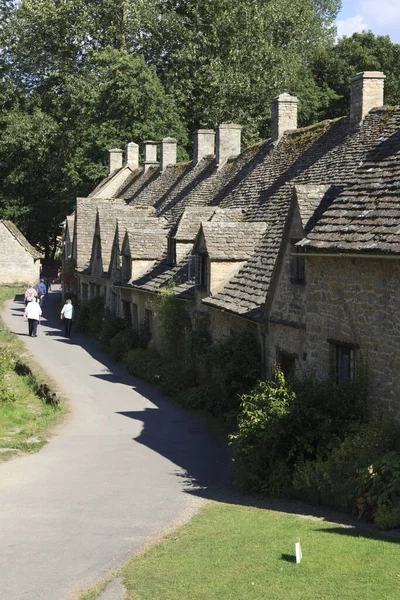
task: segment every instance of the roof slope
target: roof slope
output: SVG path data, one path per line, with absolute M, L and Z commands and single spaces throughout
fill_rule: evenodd
M 2 223 L 10 233 L 19 243 L 31 256 L 35 260 L 42 258 L 42 254 L 31 245 L 22 233 L 15 224 L 8 220 L 1 220 L 0 223 Z
M 335 199 L 309 234 L 299 245 L 309 248 L 356 252 L 378 252 L 400 254 L 400 109 L 396 109 L 378 143 L 366 157 L 365 162 L 355 171 L 353 183 Z

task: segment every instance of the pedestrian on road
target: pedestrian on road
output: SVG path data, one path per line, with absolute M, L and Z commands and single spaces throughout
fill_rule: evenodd
M 47 289 L 43 279 L 41 279 L 39 283 L 36 287 L 36 291 L 38 296 L 40 307 L 41 305 L 42 307 L 44 298 L 47 292 Z
M 65 337 L 70 338 L 71 336 L 71 329 L 74 312 L 74 308 L 72 304 L 72 299 L 67 299 L 62 309 L 60 317 L 64 321 L 65 331 Z
M 25 299 L 25 304 L 27 307 L 27 304 L 37 297 L 37 293 L 35 287 L 34 289 L 33 284 L 32 282 L 29 286 L 29 287 L 25 292 L 24 301 Z
M 27 304 L 24 313 L 24 318 L 28 320 L 28 332 L 30 337 L 37 337 L 37 329 L 40 322 L 40 317 L 42 313 L 39 302 L 35 298 Z

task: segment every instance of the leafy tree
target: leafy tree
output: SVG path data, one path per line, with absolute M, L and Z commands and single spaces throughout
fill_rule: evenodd
M 400 94 L 400 45 L 391 42 L 389 36 L 375 36 L 371 31 L 361 33 L 355 33 L 350 37 L 342 37 L 333 48 L 328 49 L 321 47 L 315 51 L 314 58 L 311 62 L 311 71 L 318 88 L 330 90 L 331 97 L 321 115 L 323 118 L 339 116 L 349 113 L 350 93 L 350 78 L 358 72 L 367 71 L 382 71 L 386 74 L 385 87 L 385 100 L 387 104 L 392 105 L 397 104 Z
M 237 121 L 245 126 L 245 142 L 268 135 L 270 124 L 270 99 L 285 88 L 292 92 L 300 85 L 312 51 L 317 44 L 333 43 L 334 30 L 333 21 L 340 5 L 339 0 L 244 0 L 240 2 L 228 0 L 137 0 L 138 29 L 142 34 L 135 42 L 148 61 L 155 65 L 161 80 L 183 109 L 190 129 L 202 126 L 213 126 L 222 121 Z M 318 105 L 318 95 L 314 95 L 314 103 Z

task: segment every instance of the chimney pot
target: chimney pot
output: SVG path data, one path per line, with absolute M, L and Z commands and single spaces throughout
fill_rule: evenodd
M 132 169 L 133 170 L 134 170 L 138 169 L 139 165 L 139 149 L 138 144 L 132 142 L 126 145 L 126 165 Z
M 354 75 L 351 79 L 350 124 L 355 127 L 360 124 L 371 109 L 383 106 L 384 94 L 384 84 L 385 76 L 383 72 L 366 71 Z
M 144 170 L 145 172 L 152 166 L 158 165 L 157 158 L 157 149 L 158 141 L 148 140 L 144 142 Z
M 204 156 L 215 155 L 215 131 L 210 129 L 200 129 L 195 132 L 194 137 L 194 164 L 198 164 Z
M 285 92 L 272 99 L 271 105 L 272 123 L 272 141 L 278 141 L 282 136 L 285 131 L 290 130 L 297 129 L 297 107 L 299 101 L 297 97 L 292 96 Z
M 216 141 L 216 162 L 218 166 L 224 165 L 230 156 L 240 154 L 241 150 L 241 134 L 242 126 L 234 123 L 224 123 L 217 126 Z
M 121 149 L 114 148 L 109 150 L 109 175 L 122 168 L 123 164 L 123 153 Z
M 162 139 L 161 144 L 161 154 L 160 161 L 161 171 L 165 170 L 167 166 L 176 164 L 177 160 L 177 139 L 168 137 Z

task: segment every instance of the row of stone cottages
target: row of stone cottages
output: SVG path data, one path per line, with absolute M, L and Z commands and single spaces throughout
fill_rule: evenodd
M 173 284 L 176 296 L 185 304 L 195 326 L 206 327 L 214 340 L 245 327 L 255 333 L 262 347 L 265 376 L 270 375 L 277 361 L 285 370 L 299 374 L 309 369 L 321 377 L 334 376 L 338 382 L 353 380 L 362 367 L 368 371 L 369 394 L 372 400 L 400 417 L 400 107 L 383 107 L 384 75 L 379 72 L 363 72 L 352 78 L 350 115 L 301 129 L 297 129 L 297 98 L 284 93 L 272 100 L 272 138 L 241 151 L 241 126 L 224 123 L 214 130 L 199 130 L 195 135 L 193 161 L 176 164 L 176 140 L 144 141 L 144 165 L 139 167 L 137 144 L 129 143 L 124 164 L 122 150 L 110 150 L 110 173 L 87 198 L 77 198 L 75 213 L 66 220 L 64 256 L 67 265 L 74 264 L 81 301 L 102 294 L 109 308 L 126 318 L 134 328 L 146 325 L 155 347 L 160 347 L 160 330 L 154 299 L 163 287 Z

